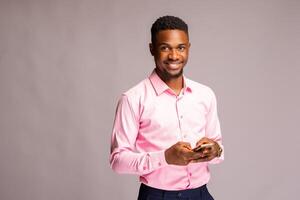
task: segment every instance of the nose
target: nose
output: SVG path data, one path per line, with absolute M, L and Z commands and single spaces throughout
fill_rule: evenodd
M 178 58 L 178 54 L 176 50 L 177 49 L 173 49 L 169 52 L 168 57 L 170 60 L 177 60 Z

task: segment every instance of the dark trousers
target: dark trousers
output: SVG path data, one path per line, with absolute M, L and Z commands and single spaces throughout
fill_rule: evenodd
M 213 197 L 212 197 L 207 189 L 206 185 L 204 185 L 198 188 L 192 189 L 183 190 L 175 191 L 170 191 L 153 188 L 148 186 L 144 184 L 141 184 L 139 192 L 138 200 L 213 200 Z

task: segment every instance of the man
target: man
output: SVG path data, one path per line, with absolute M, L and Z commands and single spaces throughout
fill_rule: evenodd
M 176 199 L 209 200 L 213 199 L 206 188 L 210 175 L 208 164 L 218 163 L 223 160 L 220 126 L 217 114 L 216 99 L 212 90 L 206 86 L 188 79 L 183 74 L 183 69 L 187 62 L 190 45 L 187 24 L 179 18 L 172 16 L 164 16 L 156 20 L 151 29 L 151 36 L 150 51 L 154 59 L 156 67 L 150 76 L 123 94 L 118 103 L 112 134 L 110 163 L 113 170 L 119 173 L 139 174 L 141 184 L 138 199 L 143 200 L 150 199 L 154 200 L 163 199 L 169 200 Z

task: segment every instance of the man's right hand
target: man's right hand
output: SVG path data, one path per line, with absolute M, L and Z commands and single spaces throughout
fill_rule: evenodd
M 193 151 L 193 150 L 191 147 L 190 143 L 184 142 L 178 142 L 172 146 L 165 151 L 165 157 L 166 161 L 168 164 L 179 165 L 188 165 L 192 160 L 197 159 L 200 157 L 201 157 L 202 153 L 198 152 L 198 153 Z

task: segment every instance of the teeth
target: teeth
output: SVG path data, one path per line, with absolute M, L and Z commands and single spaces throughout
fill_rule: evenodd
M 179 65 L 177 64 L 169 64 L 169 66 L 173 67 L 177 67 Z

